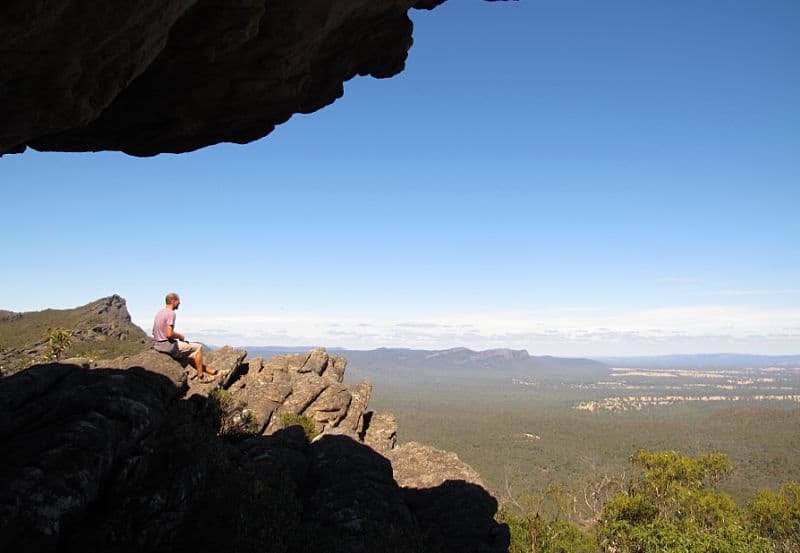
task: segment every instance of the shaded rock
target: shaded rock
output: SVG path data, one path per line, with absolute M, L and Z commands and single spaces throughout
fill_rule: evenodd
M 71 365 L 39 367 L 36 372 L 51 370 L 60 374 L 55 383 L 17 405 L 5 404 L 0 414 L 3 426 L 0 458 L 0 545 L 37 550 L 55 547 L 60 535 L 85 516 L 90 506 L 100 496 L 103 484 L 112 476 L 119 460 L 130 456 L 140 441 L 159 427 L 165 419 L 168 404 L 176 397 L 178 391 L 168 378 L 136 367 L 125 371 L 102 369 L 87 371 Z M 24 373 L 0 381 L 0 395 L 6 394 L 9 386 L 15 389 L 20 381 L 30 381 Z
M 390 414 L 364 413 L 372 386 L 366 382 L 354 387 L 329 380 L 324 374 L 338 363 L 330 356 L 324 373 L 299 372 L 313 356 L 308 354 L 247 363 L 237 351 L 223 348 L 217 362 L 228 362 L 237 379 L 211 395 L 186 380 L 187 370 L 169 356 L 152 351 L 91 363 L 39 365 L 0 382 L 0 550 L 47 551 L 172 552 L 194 550 L 257 552 L 385 552 L 501 551 L 508 530 L 493 521 L 496 503 L 486 491 L 472 484 L 448 481 L 458 475 L 480 482 L 455 455 L 412 443 L 392 449 L 396 436 L 396 423 Z M 303 413 L 313 418 L 324 433 L 309 444 L 300 426 L 279 429 L 277 413 Z
M 0 65 L 3 69 L 0 86 L 0 154 L 23 151 L 28 145 L 39 150 L 78 151 L 119 150 L 135 155 L 152 155 L 164 152 L 184 152 L 220 142 L 245 143 L 264 136 L 296 113 L 312 113 L 344 95 L 343 83 L 357 75 L 384 78 L 402 72 L 412 40 L 412 24 L 406 12 L 415 7 L 430 9 L 442 0 L 352 0 L 342 3 L 320 0 L 302 2 L 253 0 L 231 3 L 197 0 L 144 1 L 133 4 L 119 0 L 104 2 L 102 7 L 73 0 L 52 0 L 47 3 L 9 0 L 0 7 Z
M 216 436 L 214 403 L 196 396 L 189 401 L 178 401 L 171 406 L 163 425 L 145 440 L 134 454 L 119 460 L 120 470 L 83 523 L 66 537 L 70 551 L 162 552 L 167 551 L 285 551 L 290 537 L 298 527 L 300 506 L 297 485 L 289 476 L 289 466 L 271 466 L 268 471 L 243 456 L 239 448 Z
M 184 365 L 180 362 L 165 354 L 157 352 L 151 349 L 135 355 L 119 357 L 114 359 L 99 361 L 95 364 L 104 368 L 123 369 L 129 369 L 135 367 L 147 367 L 147 370 L 165 376 L 177 387 L 183 389 L 187 384 L 189 372 Z
M 303 525 L 313 530 L 314 536 L 303 536 L 304 540 L 300 542 L 304 550 L 344 552 L 363 551 L 391 551 L 402 552 L 421 551 L 421 542 L 417 522 L 411 514 L 400 490 L 392 478 L 391 468 L 388 461 L 369 448 L 347 437 L 326 435 L 311 445 L 311 470 L 309 474 L 310 487 L 304 497 Z M 303 542 L 310 538 L 314 546 Z
M 39 397 L 50 389 L 55 387 L 58 382 L 66 376 L 74 371 L 77 366 L 72 364 L 65 364 L 51 363 L 53 364 L 36 365 L 24 371 L 3 379 L 0 388 L 0 410 L 7 412 L 20 407 L 27 402 Z M 7 422 L 4 418 L 0 418 L 0 425 Z
M 309 455 L 309 446 L 302 428 L 298 426 L 292 426 L 268 436 L 259 436 L 244 440 L 238 444 L 239 449 L 259 466 L 260 470 L 270 473 L 287 469 L 292 478 L 298 487 L 304 485 L 307 479 L 310 464 Z
M 457 480 L 449 480 L 434 488 L 422 489 L 405 489 L 404 492 L 407 503 L 419 522 L 425 542 L 424 546 L 426 551 L 434 552 L 507 553 L 510 545 L 510 534 L 507 526 L 496 522 L 493 517 L 497 509 L 497 501 L 483 488 L 475 484 Z

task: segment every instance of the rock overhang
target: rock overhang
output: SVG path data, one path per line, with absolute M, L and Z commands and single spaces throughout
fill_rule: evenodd
M 392 77 L 403 70 L 412 39 L 413 26 L 407 12 L 412 9 L 432 9 L 445 0 L 308 0 L 304 2 L 253 0 L 224 3 L 207 0 L 148 0 L 132 3 L 115 0 L 94 5 L 74 0 L 56 0 L 47 3 L 10 0 L 0 10 L 0 154 L 23 152 L 28 147 L 43 151 L 119 151 L 138 156 L 185 152 L 221 142 L 245 143 L 264 137 L 296 113 L 313 113 L 344 95 L 343 83 L 355 76 Z

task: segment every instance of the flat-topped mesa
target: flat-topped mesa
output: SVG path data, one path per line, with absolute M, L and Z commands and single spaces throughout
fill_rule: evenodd
M 412 23 L 407 14 L 411 8 L 431 9 L 445 0 L 350 0 L 341 3 L 328 0 L 250 0 L 232 3 L 209 0 L 148 0 L 137 2 L 107 0 L 101 5 L 73 0 L 51 0 L 44 4 L 27 0 L 5 0 L 0 11 L 0 154 L 23 152 L 28 146 L 44 151 L 84 151 L 117 150 L 139 156 L 185 152 L 221 142 L 246 143 L 265 136 L 296 113 L 312 113 L 343 96 L 343 83 L 357 75 L 390 78 L 403 70 L 412 39 Z

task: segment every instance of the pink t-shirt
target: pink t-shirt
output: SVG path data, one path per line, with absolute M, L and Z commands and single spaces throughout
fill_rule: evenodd
M 153 327 L 153 336 L 156 341 L 164 341 L 168 339 L 166 332 L 167 332 L 167 326 L 174 326 L 176 317 L 175 311 L 165 307 L 156 314 Z

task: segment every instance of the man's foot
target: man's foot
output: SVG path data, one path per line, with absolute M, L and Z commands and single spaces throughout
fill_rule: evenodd
M 208 368 L 210 367 L 205 367 L 204 370 L 206 374 L 211 375 L 216 375 L 218 371 L 214 369 Z
M 207 383 L 212 382 L 215 380 L 215 375 L 205 374 L 204 374 L 199 378 L 199 382 L 203 383 Z

